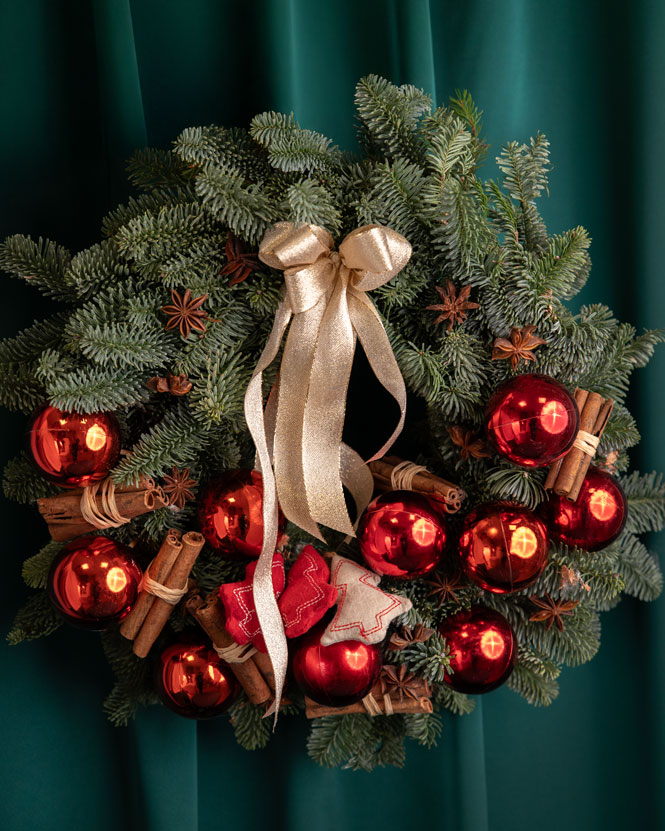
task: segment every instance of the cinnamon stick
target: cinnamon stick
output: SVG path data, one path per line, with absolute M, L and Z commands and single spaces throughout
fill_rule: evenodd
M 305 697 L 306 708 L 305 713 L 308 720 L 321 717 L 363 713 L 367 713 L 364 703 L 360 702 L 342 707 L 333 707 L 319 704 Z M 409 699 L 395 700 L 391 698 L 392 709 L 394 714 L 433 713 L 433 706 L 430 699 L 424 697 L 417 700 Z M 382 701 L 377 700 L 378 704 L 382 705 Z
M 58 541 L 66 541 L 78 536 L 98 530 L 98 526 L 91 525 L 84 520 L 81 509 L 81 500 L 84 494 L 85 488 L 74 488 L 51 497 L 37 499 L 38 509 L 46 522 L 52 539 Z M 128 520 L 167 505 L 162 493 L 152 482 L 142 481 L 138 485 L 116 487 L 114 491 L 115 504 L 120 515 Z M 101 488 L 94 498 L 98 507 L 102 508 Z
M 193 566 L 204 544 L 204 537 L 199 532 L 188 532 L 182 536 L 182 548 L 163 585 L 169 589 L 180 589 L 186 584 Z M 140 657 L 146 657 L 167 621 L 174 607 L 161 598 L 156 598 L 143 624 L 134 641 L 133 652 Z
M 147 574 L 153 579 L 163 584 L 170 572 L 182 548 L 181 532 L 176 529 L 170 529 L 167 533 L 161 546 L 156 556 L 148 569 Z M 134 606 L 121 625 L 119 631 L 126 639 L 133 640 L 136 636 L 156 599 L 154 595 L 142 589 Z
M 418 713 L 430 713 L 434 711 L 430 697 L 431 691 L 428 683 L 422 679 L 413 679 L 410 685 L 411 691 L 416 695 L 416 699 L 406 696 L 400 699 L 398 691 L 392 690 L 389 695 L 391 707 L 394 714 Z M 368 713 L 368 709 L 362 701 L 342 707 L 334 707 L 318 703 L 305 696 L 306 710 L 306 717 L 311 719 L 331 715 L 341 715 L 361 713 Z M 371 690 L 371 695 L 383 714 L 387 711 L 384 699 L 385 694 L 385 687 L 382 682 L 378 680 Z
M 550 467 L 547 477 L 543 487 L 547 490 L 553 489 L 559 475 L 563 462 L 566 457 L 565 456 L 555 461 Z M 574 394 L 574 398 L 581 415 L 589 394 L 587 390 L 576 388 Z
M 254 654 L 253 659 L 266 682 L 270 686 L 271 691 L 275 691 L 275 678 L 271 660 L 267 653 L 258 651 Z
M 445 510 L 449 513 L 457 512 L 466 496 L 465 492 L 459 487 L 427 471 L 416 473 L 411 484 L 414 491 L 435 497 L 443 501 Z M 397 457 L 389 456 L 371 462 L 369 466 L 374 478 L 377 489 L 383 491 L 393 490 L 392 473 L 395 467 L 404 460 Z
M 577 500 L 592 459 L 591 455 L 585 454 L 582 459 L 577 475 L 567 497 L 573 501 Z M 594 426 L 591 431 L 592 435 L 600 437 L 605 429 L 613 408 L 613 399 L 607 399 L 601 406 Z
M 577 499 L 593 456 L 593 452 L 585 451 L 577 441 L 562 459 L 552 465 L 545 483 L 545 488 L 553 490 L 556 494 L 565 496 L 573 501 Z M 575 393 L 575 399 L 580 411 L 580 422 L 578 435 L 586 433 L 595 437 L 600 437 L 605 428 L 613 407 L 613 400 L 604 398 L 597 393 L 577 389 Z
M 210 638 L 215 648 L 222 649 L 232 646 L 236 643 L 226 630 L 221 603 L 217 597 L 209 597 L 206 601 L 199 595 L 192 593 L 185 602 L 185 608 L 194 617 Z M 272 691 L 265 682 L 252 657 L 240 663 L 229 663 L 230 668 L 252 703 L 257 705 L 267 703 L 272 697 Z

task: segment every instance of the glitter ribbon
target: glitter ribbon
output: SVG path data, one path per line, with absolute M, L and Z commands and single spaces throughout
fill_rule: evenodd
M 394 432 L 372 458 L 384 456 L 403 428 L 406 408 L 406 389 L 386 333 L 374 305 L 365 293 L 387 282 L 405 267 L 411 255 L 411 244 L 390 227 L 366 225 L 351 232 L 334 252 L 332 236 L 320 226 L 279 222 L 266 232 L 259 251 L 259 258 L 270 267 L 284 271 L 285 293 L 276 313 L 272 331 L 245 394 L 245 417 L 256 447 L 258 460 L 263 476 L 263 544 L 253 583 L 254 603 L 276 678 L 275 702 L 269 712 L 277 713 L 287 667 L 288 653 L 283 625 L 272 588 L 272 559 L 277 540 L 278 504 L 288 519 L 320 540 L 319 523 L 347 534 L 355 533 L 344 501 L 343 484 L 353 496 L 359 517 L 372 496 L 373 477 L 361 457 L 342 441 L 347 392 L 356 343 L 359 339 L 375 376 L 399 404 L 400 417 Z M 288 326 L 279 376 L 263 412 L 262 373 L 276 357 Z

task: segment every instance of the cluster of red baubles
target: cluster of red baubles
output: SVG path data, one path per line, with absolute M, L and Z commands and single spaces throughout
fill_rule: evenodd
M 598 468 L 590 468 L 577 502 L 553 495 L 536 514 L 523 506 L 505 502 L 482 503 L 466 515 L 457 546 L 460 564 L 469 581 L 496 595 L 517 592 L 534 582 L 546 567 L 549 538 L 595 552 L 619 536 L 626 518 L 626 498 L 616 480 Z M 580 422 L 575 400 L 561 384 L 544 376 L 523 374 L 498 387 L 488 404 L 486 430 L 498 454 L 524 467 L 543 467 L 564 455 L 573 444 Z M 361 551 L 368 567 L 378 574 L 405 580 L 424 577 L 452 547 L 444 506 L 435 499 L 410 491 L 393 491 L 374 498 L 361 518 L 357 532 Z M 57 608 L 73 623 L 101 630 L 121 620 L 136 599 L 141 575 L 127 548 L 102 537 L 85 537 L 68 544 L 52 566 L 48 589 Z M 63 486 L 82 486 L 102 479 L 117 459 L 120 433 L 113 417 L 102 413 L 90 416 L 66 415 L 48 406 L 35 415 L 29 435 L 32 457 L 49 479 Z M 501 685 L 512 671 L 518 647 L 509 622 L 498 612 L 478 606 L 447 618 L 438 629 L 449 646 L 452 672 L 445 681 L 459 692 L 483 693 Z M 291 663 L 296 684 L 314 701 L 332 706 L 341 706 L 363 699 L 377 679 L 381 668 L 381 646 L 367 646 L 356 640 L 321 646 L 325 620 L 296 641 Z M 227 472 L 206 486 L 199 503 L 200 527 L 210 547 L 224 557 L 256 559 L 260 552 L 263 533 L 261 476 L 256 471 L 238 470 Z M 234 676 L 209 645 L 200 641 L 175 643 L 164 651 L 159 660 L 157 686 L 166 705 L 181 715 L 198 718 L 216 715 L 226 709 L 238 693 Z M 280 513 L 280 532 L 286 522 Z

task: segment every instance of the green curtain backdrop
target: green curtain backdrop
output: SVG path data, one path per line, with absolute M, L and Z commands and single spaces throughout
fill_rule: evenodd
M 186 0 L 0 0 L 0 183 L 0 234 L 24 232 L 51 237 L 76 250 L 95 242 L 102 213 L 127 194 L 122 163 L 134 146 L 166 145 L 186 126 L 212 123 L 245 125 L 261 109 L 293 110 L 301 123 L 353 147 L 352 96 L 356 79 L 370 71 L 423 87 L 442 102 L 457 88 L 468 88 L 485 112 L 486 133 L 493 146 L 543 130 L 552 141 L 554 170 L 544 217 L 555 232 L 580 223 L 593 234 L 593 274 L 581 300 L 607 303 L 637 327 L 665 325 L 665 283 L 661 277 L 665 166 L 665 5 L 657 0 L 636 0 L 631 4 L 590 0 Z M 365 773 L 320 769 L 304 755 L 304 722 L 282 722 L 269 750 L 252 754 L 238 749 L 224 720 L 197 724 L 153 708 L 125 730 L 107 725 L 100 705 L 112 681 L 93 635 L 65 628 L 46 640 L 1 650 L 2 831 L 117 831 L 208 831 L 231 828 L 308 830 L 424 827 L 465 831 L 646 828 L 665 828 L 665 657 L 665 600 L 648 607 L 628 600 L 605 616 L 601 652 L 591 664 L 563 673 L 560 699 L 547 709 L 533 709 L 507 689 L 483 698 L 472 716 L 448 719 L 437 751 L 410 747 L 406 768 Z M 2 632 L 27 594 L 20 581 L 20 560 L 43 544 L 47 533 L 33 510 L 3 502 Z M 665 469 L 665 449 L 660 434 L 665 398 L 664 350 L 634 380 L 633 401 L 644 438 L 633 459 L 642 470 Z M 42 314 L 48 305 L 25 286 L 2 280 L 1 333 L 9 336 Z M 23 440 L 24 418 L 2 414 L 3 463 Z

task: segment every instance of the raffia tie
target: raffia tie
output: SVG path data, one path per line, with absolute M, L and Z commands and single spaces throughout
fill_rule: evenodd
M 240 644 L 234 643 L 227 647 L 218 647 L 213 644 L 213 647 L 221 659 L 229 663 L 243 663 L 251 658 L 258 650 L 249 644 Z
M 277 541 L 278 503 L 287 519 L 321 540 L 320 524 L 352 536 L 355 532 L 345 504 L 343 485 L 351 492 L 359 517 L 371 498 L 374 478 L 362 458 L 342 441 L 347 392 L 356 342 L 360 340 L 375 376 L 399 404 L 400 417 L 394 432 L 373 458 L 384 456 L 403 428 L 406 409 L 406 389 L 381 319 L 367 293 L 386 283 L 404 268 L 411 256 L 411 244 L 391 228 L 375 225 L 362 226 L 349 234 L 334 252 L 332 236 L 321 226 L 280 222 L 267 231 L 259 248 L 259 258 L 270 267 L 284 272 L 285 292 L 277 310 L 271 333 L 245 394 L 245 418 L 256 447 L 258 464 L 263 474 L 263 544 L 253 582 L 255 608 L 275 675 L 275 700 L 269 712 L 278 714 L 288 659 L 287 643 L 272 584 L 272 560 Z M 262 375 L 278 354 L 288 327 L 278 378 L 263 410 Z
M 416 475 L 420 473 L 427 472 L 427 467 L 408 461 L 403 461 L 394 467 L 391 473 L 391 485 L 394 490 L 413 490 L 413 481 Z
M 83 519 L 92 526 L 100 529 L 120 526 L 129 522 L 129 518 L 122 516 L 118 510 L 115 498 L 115 485 L 111 479 L 107 478 L 101 482 L 97 482 L 84 488 L 81 498 L 80 507 Z M 97 505 L 97 497 L 99 493 L 101 505 Z
M 600 440 L 600 436 L 596 436 L 584 430 L 579 430 L 575 440 L 573 446 L 592 458 L 595 456 Z
M 384 709 L 382 710 L 380 705 L 370 691 L 362 700 L 364 706 L 368 715 L 375 717 L 381 715 L 393 715 L 394 713 L 392 702 L 388 693 L 384 693 L 383 698 Z
M 152 578 L 149 573 L 152 562 L 145 571 L 141 582 L 140 589 L 163 600 L 170 605 L 176 605 L 186 593 L 188 586 L 186 580 L 184 586 L 180 588 L 170 588 L 160 583 Z
M 119 512 L 115 497 L 116 491 L 116 485 L 109 477 L 100 482 L 97 482 L 83 488 L 80 504 L 81 513 L 83 520 L 93 527 L 100 529 L 119 527 L 130 522 L 131 518 L 125 517 Z M 145 489 L 145 503 L 147 507 L 153 507 L 156 496 L 163 495 L 152 479 L 142 479 L 141 484 Z M 96 501 L 99 495 L 100 504 Z

